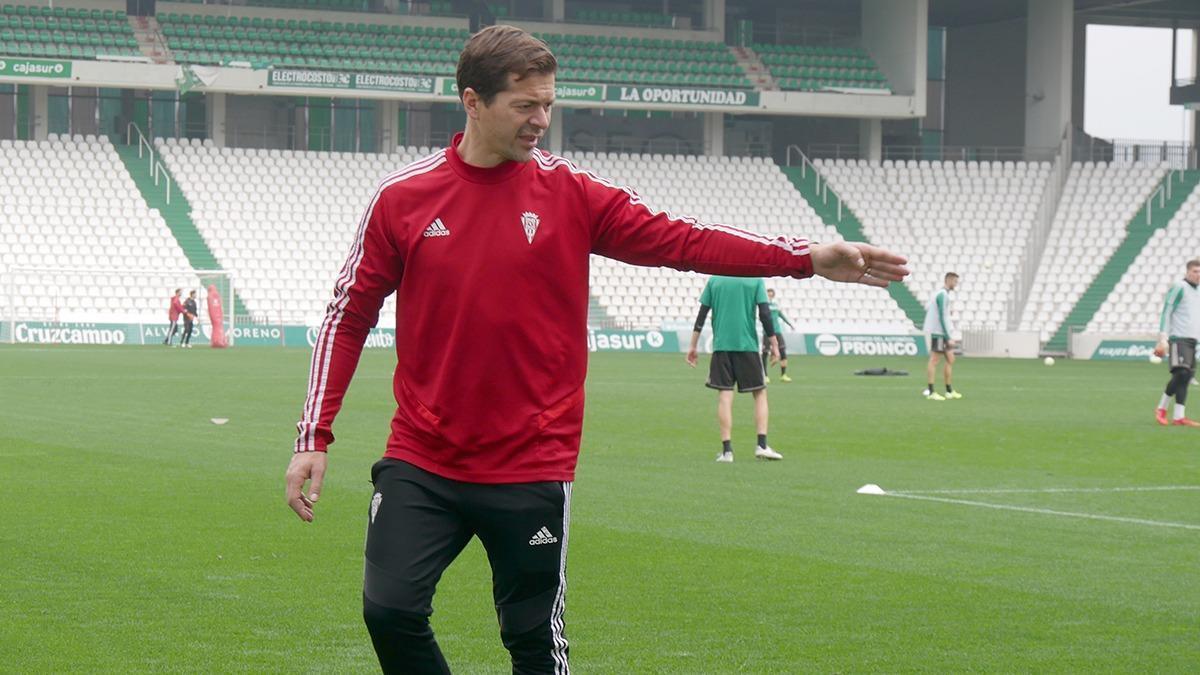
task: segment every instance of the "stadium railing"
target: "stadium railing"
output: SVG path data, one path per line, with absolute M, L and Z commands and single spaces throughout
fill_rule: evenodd
M 1060 148 L 1054 147 L 1045 148 L 1021 146 L 955 146 L 885 145 L 882 149 L 882 159 L 899 160 L 953 161 L 1052 161 L 1057 155 Z M 815 143 L 807 146 L 806 154 L 815 159 L 862 159 L 862 152 L 859 144 Z
M 1109 162 L 1120 165 L 1151 165 L 1164 164 L 1173 169 L 1193 169 L 1200 168 L 1200 149 L 1195 145 L 1184 142 L 1120 139 L 1099 139 L 1088 136 L 1077 140 L 1074 152 L 1075 161 Z
M 1062 134 L 1058 148 L 1056 148 L 1046 186 L 1039 204 L 1034 226 L 1027 239 L 1025 248 L 1014 270 L 1014 285 L 1009 300 L 1008 316 L 1009 330 L 1017 330 L 1032 288 L 1069 172 L 1071 135 L 1068 127 Z

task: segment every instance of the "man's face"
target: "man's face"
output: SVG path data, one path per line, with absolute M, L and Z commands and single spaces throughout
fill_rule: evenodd
M 1191 267 L 1187 269 L 1186 278 L 1192 285 L 1200 285 L 1200 265 L 1195 267 Z
M 768 290 L 767 294 L 769 300 L 773 301 L 775 297 L 775 292 L 772 290 Z
M 957 286 L 959 279 L 958 277 L 950 277 L 946 279 L 946 287 L 950 290 L 954 290 Z
M 509 74 L 509 83 L 507 89 L 498 93 L 488 105 L 476 96 L 476 106 L 467 105 L 469 115 L 475 120 L 488 150 L 510 161 L 524 162 L 529 160 L 534 149 L 550 125 L 552 108 L 555 98 L 555 74 L 530 73 L 518 81 L 515 74 Z

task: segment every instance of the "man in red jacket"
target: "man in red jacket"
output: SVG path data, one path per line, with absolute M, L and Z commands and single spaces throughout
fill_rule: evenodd
M 163 343 L 165 345 L 170 345 L 178 328 L 178 319 L 184 310 L 181 299 L 181 295 L 182 289 L 177 288 L 170 300 L 169 313 L 169 329 L 168 334 Z
M 397 405 L 384 458 L 373 466 L 363 592 L 364 618 L 384 672 L 449 672 L 429 625 L 432 597 L 440 575 L 475 535 L 488 552 L 502 640 L 518 673 L 567 673 L 567 648 L 563 625 L 571 490 L 583 421 L 589 255 L 596 253 L 631 263 L 738 276 L 812 276 L 883 286 L 908 274 L 902 257 L 864 244 L 810 244 L 807 240 L 774 237 L 652 210 L 635 193 L 537 148 L 548 127 L 555 95 L 556 60 L 543 42 L 512 26 L 493 26 L 471 37 L 459 59 L 457 81 L 468 124 L 449 146 L 384 178 L 359 222 L 352 252 L 339 275 L 313 350 L 308 390 L 287 475 L 287 501 L 301 519 L 311 522 L 325 472 L 332 424 L 385 297 L 397 292 L 395 396 Z M 463 381 L 460 372 L 488 372 L 491 376 Z

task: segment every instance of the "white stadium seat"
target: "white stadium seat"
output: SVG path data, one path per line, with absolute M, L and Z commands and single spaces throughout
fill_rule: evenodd
M 1089 324 L 1088 330 L 1107 330 L 1115 332 L 1157 333 L 1162 306 L 1168 288 L 1184 275 L 1186 261 L 1200 257 L 1200 188 L 1192 192 L 1166 227 L 1156 232 L 1127 270 Z
M 1022 251 L 1032 228 L 1050 165 L 1039 163 L 885 160 L 879 165 L 856 159 L 841 163 L 817 160 L 816 164 L 834 191 L 841 196 L 862 223 L 864 234 L 872 243 L 908 254 L 913 273 L 907 283 L 919 300 L 926 303 L 941 286 L 946 271 L 962 275 L 954 307 L 959 327 L 1006 329 L 1014 278 L 1012 263 L 1015 251 Z
M 0 213 L 0 264 L 13 279 L 19 297 L 11 299 L 24 320 L 165 323 L 168 298 L 172 289 L 191 282 L 174 278 L 191 267 L 157 210 L 148 208 L 108 138 L 60 135 L 44 141 L 0 141 L 0 189 L 5 195 Z M 159 273 L 151 276 L 82 272 L 124 267 Z M 66 269 L 59 273 L 22 271 L 21 267 L 49 267 Z M 28 181 L 26 175 L 38 175 L 38 181 Z
M 1126 226 L 1162 179 L 1166 169 L 1143 166 L 1122 166 L 1104 163 L 1076 163 L 1071 168 L 1020 324 L 1021 330 L 1038 330 L 1043 341 L 1051 337 L 1125 237 Z

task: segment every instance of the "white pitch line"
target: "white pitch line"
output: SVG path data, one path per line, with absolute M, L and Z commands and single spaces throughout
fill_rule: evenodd
M 981 507 L 999 510 L 1007 510 L 1030 513 L 1134 524 L 1158 527 L 1174 528 L 1200 531 L 1200 525 L 1193 524 L 1094 514 L 1009 505 L 906 493 L 886 492 L 884 496 Z
M 1054 493 L 1088 493 L 1174 491 L 1200 491 L 1200 485 L 1176 485 L 1172 486 L 1148 486 L 1072 488 L 1047 488 L 1037 489 L 1019 488 L 949 489 L 889 491 L 888 494 L 908 494 L 912 495 L 925 494 L 979 494 Z

